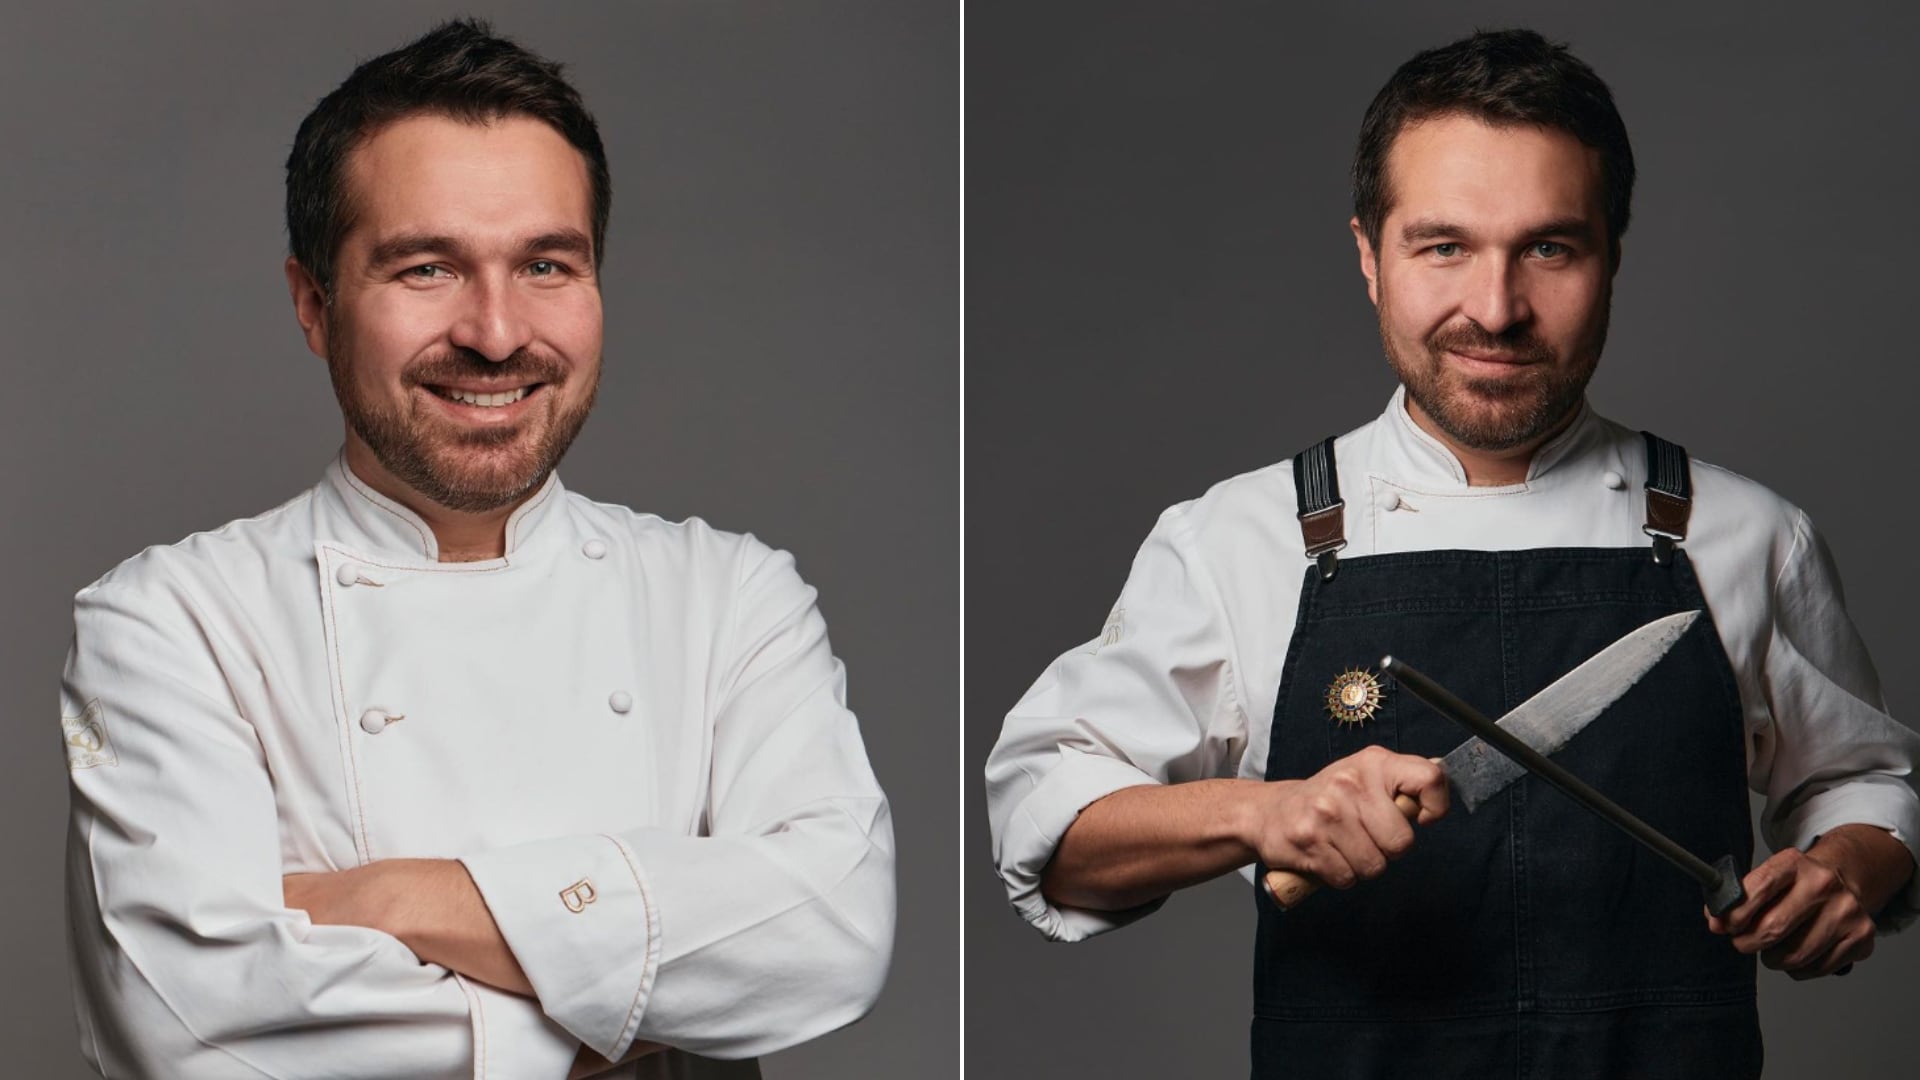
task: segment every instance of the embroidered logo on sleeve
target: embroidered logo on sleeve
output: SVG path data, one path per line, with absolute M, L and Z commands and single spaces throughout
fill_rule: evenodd
M 61 724 L 70 770 L 79 770 L 102 765 L 117 766 L 117 755 L 107 733 L 100 701 L 96 699 L 89 702 L 81 714 L 74 717 L 62 716 Z
M 597 894 L 590 880 L 584 878 L 560 892 L 560 897 L 569 911 L 577 914 L 583 912 L 586 906 L 597 900 Z

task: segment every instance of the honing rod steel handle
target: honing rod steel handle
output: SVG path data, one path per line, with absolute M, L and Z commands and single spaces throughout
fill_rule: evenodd
M 1739 871 L 1729 855 L 1710 865 L 1595 790 L 1563 768 L 1519 740 L 1428 677 L 1400 660 L 1387 656 L 1381 662 L 1382 671 L 1435 710 L 1465 728 L 1524 767 L 1694 878 L 1702 887 L 1708 908 L 1714 915 L 1723 915 L 1745 899 Z

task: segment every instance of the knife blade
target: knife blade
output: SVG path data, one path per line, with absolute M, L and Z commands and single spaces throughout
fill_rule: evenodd
M 1510 732 L 1503 729 L 1437 683 L 1405 663 L 1390 656 L 1383 658 L 1381 670 L 1437 711 L 1486 740 L 1493 751 L 1510 757 L 1525 768 L 1695 879 L 1702 887 L 1707 907 L 1715 915 L 1723 915 L 1745 899 L 1741 875 L 1730 854 L 1714 864 L 1707 863 L 1647 823 L 1616 804 Z
M 1693 625 L 1701 612 L 1694 610 L 1663 616 L 1629 632 L 1503 716 L 1496 726 L 1541 755 L 1553 754 L 1589 724 L 1651 669 Z M 1521 764 L 1490 746 L 1485 738 L 1475 735 L 1439 760 L 1460 803 L 1469 814 L 1528 771 Z M 1289 910 L 1319 888 L 1321 883 L 1307 875 L 1276 869 L 1265 874 L 1264 883 L 1270 897 L 1284 910 Z M 1418 803 L 1404 794 L 1396 796 L 1395 803 L 1410 821 L 1418 817 Z

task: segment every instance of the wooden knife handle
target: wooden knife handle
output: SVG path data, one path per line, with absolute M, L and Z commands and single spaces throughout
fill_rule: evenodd
M 1321 887 L 1322 883 L 1315 878 L 1288 870 L 1274 869 L 1265 874 L 1264 883 L 1270 896 L 1282 910 L 1291 910 Z M 1410 822 L 1417 821 L 1420 809 L 1419 802 L 1402 792 L 1394 797 L 1395 804 Z

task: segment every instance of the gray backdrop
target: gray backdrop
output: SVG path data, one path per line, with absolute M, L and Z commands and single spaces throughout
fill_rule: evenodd
M 599 408 L 560 472 L 574 490 L 675 518 L 693 514 L 792 550 L 819 595 L 876 770 L 893 803 L 899 850 L 900 927 L 891 979 L 876 1010 L 856 1026 L 766 1060 L 770 1078 L 956 1075 L 958 941 L 954 743 L 957 637 L 958 15 L 942 2 L 785 3 L 655 2 L 625 4 L 9 5 L 0 18 L 0 220 L 11 256 L 0 263 L 0 349 L 6 353 L 0 446 L 9 465 L 0 564 L 13 568 L 0 618 L 0 685 L 7 722 L 0 743 L 0 809 L 7 821 L 0 887 L 0 1038 L 7 1076 L 82 1077 L 63 947 L 61 869 L 65 800 L 55 701 L 74 592 L 137 550 L 267 509 L 315 482 L 342 438 L 323 364 L 304 349 L 281 278 L 283 163 L 299 119 L 360 60 L 406 42 L 442 17 L 470 12 L 567 66 L 602 125 L 616 190 L 605 279 L 607 362 Z
M 1346 171 L 1363 109 L 1400 61 L 1476 29 L 1527 23 L 1572 46 L 1610 82 L 1633 139 L 1641 175 L 1607 350 L 1591 394 L 1600 411 L 1682 442 L 1703 458 L 1760 479 L 1807 509 L 1829 538 L 1897 716 L 1910 719 L 1920 690 L 1912 544 L 1920 500 L 1905 481 L 1913 466 L 1913 263 L 1920 223 L 1910 211 L 1920 153 L 1920 70 L 1911 61 L 1920 19 L 1825 3 L 1791 15 L 1748 3 L 1717 13 L 1689 4 L 1384 4 L 1052 3 L 973 2 L 967 12 L 967 646 L 966 1029 L 970 1065 L 983 1076 L 1245 1076 L 1254 905 L 1238 875 L 1183 893 L 1146 921 L 1079 946 L 1049 945 L 1010 911 L 992 868 L 978 772 L 1006 710 L 1055 655 L 1096 635 L 1159 509 L 1377 415 L 1392 388 L 1354 254 Z M 1908 1076 L 1920 942 L 1893 937 L 1848 978 L 1800 984 L 1763 970 L 1761 990 L 1771 1078 Z

